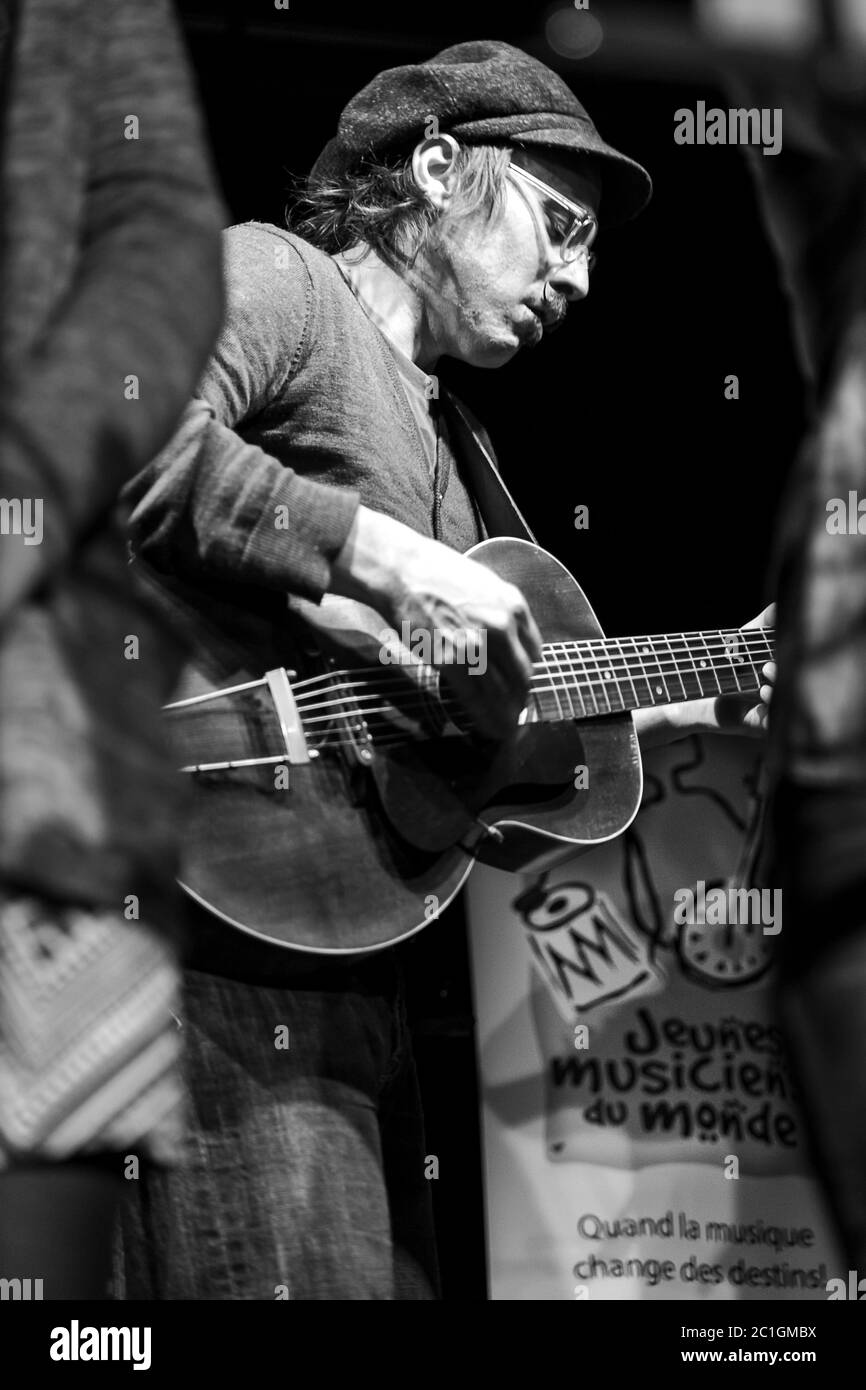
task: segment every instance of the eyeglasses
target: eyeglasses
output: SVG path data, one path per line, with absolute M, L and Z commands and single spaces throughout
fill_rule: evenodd
M 598 231 L 598 220 L 592 212 L 569 201 L 532 174 L 511 162 L 506 171 L 534 189 L 539 195 L 549 239 L 558 246 L 559 253 L 563 262 L 570 263 L 585 255 L 588 269 L 592 268 L 595 258 L 590 250 Z

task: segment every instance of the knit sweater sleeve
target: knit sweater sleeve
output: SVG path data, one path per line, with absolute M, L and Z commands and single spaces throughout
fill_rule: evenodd
M 292 242 L 255 223 L 229 228 L 223 241 L 228 308 L 219 342 L 173 439 L 126 490 L 134 505 L 131 526 L 134 548 L 156 571 L 199 581 L 204 577 L 289 591 L 317 600 L 329 588 L 331 563 L 348 537 L 359 503 L 359 494 L 308 480 L 291 467 L 291 447 L 280 460 L 242 438 L 242 427 L 279 395 L 303 358 L 314 300 L 309 273 Z

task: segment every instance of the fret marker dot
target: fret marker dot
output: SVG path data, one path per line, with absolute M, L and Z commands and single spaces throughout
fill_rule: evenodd
M 655 693 L 659 695 L 662 695 L 663 691 L 661 686 L 656 686 L 655 689 Z

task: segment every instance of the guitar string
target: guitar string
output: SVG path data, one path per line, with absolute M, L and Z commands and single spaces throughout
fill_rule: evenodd
M 328 723 L 340 718 L 348 720 L 373 717 L 378 715 L 387 716 L 403 713 L 410 718 L 417 713 L 419 718 L 424 709 L 403 706 L 397 711 L 393 705 L 382 705 L 371 708 L 361 708 L 355 711 L 335 711 L 325 714 L 320 714 L 304 719 L 305 727 Z M 630 707 L 623 703 L 620 707 L 612 706 L 608 708 L 585 708 L 576 712 L 572 704 L 568 712 L 560 710 L 560 714 L 563 719 L 602 717 L 609 714 L 632 713 L 649 706 Z M 716 697 L 727 694 L 755 694 L 759 688 L 756 684 L 746 690 L 741 689 L 719 690 L 714 693 Z M 664 704 L 687 703 L 689 697 L 679 700 L 664 700 Z M 459 704 L 454 706 L 453 712 L 459 714 L 463 708 Z M 555 695 L 560 693 L 552 686 L 546 693 Z
M 726 656 L 730 660 L 732 645 L 724 640 L 708 642 L 704 640 L 702 634 L 687 634 L 683 633 L 654 638 L 586 639 L 578 643 L 546 644 L 544 649 L 561 646 L 567 652 L 574 650 L 577 654 L 577 659 L 569 657 L 569 665 L 575 669 L 581 664 L 579 653 L 583 648 L 613 642 L 645 645 L 649 643 L 663 641 L 667 647 L 673 639 L 679 643 L 691 636 L 701 637 L 701 650 L 712 655 Z M 328 673 L 322 673 L 293 683 L 294 690 L 316 682 L 326 682 L 333 675 L 359 675 L 368 671 L 384 675 L 390 673 L 383 671 L 382 663 L 374 666 L 343 669 Z M 742 637 L 751 651 L 765 644 L 769 650 L 775 629 L 733 630 L 728 635 Z M 649 653 L 627 653 L 621 650 L 614 652 L 605 650 L 604 655 L 615 662 L 622 662 L 627 670 L 632 662 L 636 671 L 645 665 L 641 657 Z M 685 660 L 684 653 L 654 652 L 648 654 L 661 657 L 664 661 L 673 660 L 680 656 Z M 598 663 L 600 658 L 589 652 L 584 660 Z M 547 664 L 544 657 L 534 665 Z M 555 657 L 558 665 L 561 658 Z
M 735 663 L 730 661 L 706 663 L 702 666 L 669 664 L 663 668 L 659 662 L 657 670 L 648 670 L 645 665 L 641 673 L 636 673 L 636 679 L 654 679 L 673 675 L 699 676 L 704 673 L 711 674 L 745 672 L 767 663 L 759 660 L 743 660 Z M 326 689 L 349 692 L 374 689 L 378 688 L 384 693 L 388 684 L 393 684 L 400 679 L 397 673 L 380 673 L 374 668 L 370 668 L 376 675 L 376 680 L 340 680 L 328 687 L 326 677 L 320 690 L 298 690 L 299 683 L 293 683 L 297 700 L 304 700 L 322 694 Z M 595 672 L 584 666 L 563 666 L 552 669 L 546 663 L 534 663 L 545 668 L 533 675 L 530 685 L 548 676 L 559 677 L 577 672 L 585 674 L 590 682 L 611 683 L 604 678 L 604 672 L 617 670 L 622 673 L 623 669 L 609 662 Z M 425 677 L 433 690 L 436 672 L 430 667 L 407 663 L 413 671 L 430 673 Z M 334 676 L 352 675 L 350 671 L 333 672 Z
M 357 733 L 348 732 L 345 736 L 340 730 L 339 725 L 347 727 L 360 716 L 344 711 L 323 716 L 325 724 L 338 727 L 327 730 L 312 730 L 306 741 L 309 749 L 317 752 L 336 749 L 357 747 L 359 740 Z M 379 748 L 394 747 L 413 743 L 417 741 L 410 731 L 401 732 L 390 725 L 381 730 L 375 726 L 365 729 L 362 739 L 362 743 L 372 743 Z M 182 769 L 188 772 L 229 769 L 233 762 L 235 766 L 246 766 L 271 765 L 288 761 L 284 753 L 265 757 L 224 761 L 216 764 L 203 764 Z M 361 711 L 365 718 L 380 714 L 394 715 L 394 706 L 385 706 L 378 709 Z M 596 709 L 582 712 L 580 718 L 591 718 L 621 711 Z M 542 719 L 528 722 L 546 722 Z M 739 693 L 721 691 L 717 693 Z
M 399 731 L 390 723 L 383 729 L 375 725 L 367 726 L 365 721 L 380 715 L 394 716 L 394 707 L 389 705 L 350 713 L 344 710 L 319 717 L 327 728 L 321 729 L 310 729 L 305 741 L 309 749 L 316 750 L 358 746 L 360 731 L 352 732 L 350 726 L 361 718 L 365 720 L 364 732 L 360 736 L 362 742 L 373 742 L 378 748 L 416 742 L 418 738 L 410 731 Z M 222 768 L 232 762 L 244 766 L 287 761 L 284 753 L 265 757 L 240 760 L 226 760 L 215 765 L 205 764 L 182 769 L 186 771 L 205 770 L 209 767 Z M 572 708 L 569 716 L 575 720 L 602 717 L 607 714 L 631 712 L 624 706 L 621 711 L 610 709 L 585 709 L 579 714 Z M 545 722 L 543 710 L 537 710 L 539 717 L 526 722 Z M 565 717 L 560 704 L 558 712 L 560 718 Z M 306 724 L 317 723 L 319 719 L 311 719 Z M 736 691 L 724 692 L 717 693 L 746 693 Z M 430 731 L 430 737 L 434 737 L 434 731 Z M 347 731 L 343 734 L 340 725 Z
M 310 724 L 333 718 L 332 714 L 318 715 L 313 711 L 338 709 L 350 701 L 358 714 L 394 713 L 394 704 L 369 708 L 362 702 L 388 697 L 388 689 L 376 688 L 376 682 L 342 682 L 335 690 L 333 697 L 310 704 L 310 700 L 325 691 L 305 691 L 296 696 L 296 703 L 306 722 Z M 562 684 L 540 685 L 534 676 L 527 691 L 530 696 L 550 694 L 555 696 L 576 697 L 583 703 L 589 698 L 597 703 L 598 694 L 623 684 L 619 679 L 607 680 L 599 673 L 585 672 L 585 680 Z M 760 687 L 755 663 L 749 662 L 739 667 L 714 665 L 702 668 L 707 675 L 712 674 L 719 690 L 700 693 L 707 697 L 717 694 L 748 693 Z M 463 708 L 458 699 L 449 692 L 443 692 L 431 683 L 430 688 L 412 687 L 402 689 L 398 711 L 425 707 L 432 696 L 446 711 Z M 691 668 L 680 667 L 672 670 L 645 673 L 637 678 L 649 684 L 652 679 L 666 682 L 676 675 L 685 691 L 682 675 L 697 678 L 698 672 Z M 742 689 L 741 681 L 756 681 L 747 691 Z M 728 689 L 722 689 L 721 678 L 734 682 Z M 344 717 L 351 718 L 351 711 L 344 711 Z M 620 691 L 618 699 L 624 704 L 624 698 Z M 668 699 L 664 703 L 679 703 Z M 635 689 L 635 698 L 640 702 Z M 212 692 L 217 696 L 222 692 Z
M 671 644 L 682 642 L 688 634 L 668 634 L 654 640 L 663 642 L 668 651 L 650 653 L 658 658 L 653 664 L 659 667 L 658 671 L 648 672 L 640 655 L 629 656 L 621 650 L 621 642 L 627 641 L 633 645 L 652 643 L 652 638 L 602 639 L 584 639 L 578 642 L 545 645 L 552 647 L 560 647 L 565 651 L 582 652 L 593 646 L 602 647 L 605 660 L 605 670 L 635 671 L 639 679 L 659 678 L 665 681 L 672 675 L 678 676 L 685 697 L 686 689 L 680 675 L 698 676 L 698 670 L 694 661 L 679 666 Z M 530 685 L 530 696 L 553 694 L 562 715 L 559 695 L 568 695 L 570 705 L 572 693 L 577 694 L 584 707 L 587 694 L 596 706 L 594 711 L 581 710 L 583 718 L 615 711 L 610 708 L 611 702 L 607 695 L 608 711 L 599 711 L 596 689 L 609 691 L 611 682 L 598 670 L 595 680 L 586 667 L 585 661 L 575 662 L 571 658 L 565 663 L 561 657 L 553 655 L 558 669 L 550 673 L 546 654 L 535 666 L 542 666 L 544 675 L 552 674 L 562 682 L 564 678 L 563 665 L 570 675 L 579 668 L 587 678 L 583 685 L 538 687 L 535 675 Z M 701 670 L 713 675 L 719 688 L 718 694 L 735 693 L 741 690 L 739 682 L 741 677 L 753 678 L 756 682 L 753 690 L 760 686 L 754 663 L 741 657 L 735 662 L 731 661 L 731 642 L 708 641 L 703 633 L 696 633 L 707 656 L 724 655 L 726 659 L 720 667 L 712 662 L 708 668 L 704 662 Z M 335 683 L 335 677 L 341 675 L 355 676 L 365 669 L 356 667 L 354 671 L 328 672 L 294 683 L 294 690 L 298 692 L 300 700 L 305 702 L 328 689 L 345 688 L 353 690 L 369 687 L 374 683 L 353 680 Z M 353 713 L 342 708 L 341 712 L 307 718 L 306 723 L 348 724 L 359 717 L 371 718 L 378 714 L 393 715 L 394 705 L 357 709 Z M 750 656 L 766 654 L 760 649 L 763 644 L 769 651 L 774 629 L 735 629 L 737 637 L 742 639 Z M 357 739 L 351 736 L 344 737 L 337 731 L 312 731 L 307 744 L 318 752 L 322 749 L 357 745 Z M 390 727 L 384 730 L 367 730 L 366 737 L 380 747 L 393 746 L 407 741 L 407 735 Z M 312 709 L 326 708 L 330 705 L 341 706 L 345 704 L 345 696 L 311 706 L 305 703 L 305 714 L 310 715 Z M 411 693 L 414 702 L 422 706 L 429 702 L 431 692 L 417 687 Z M 284 760 L 281 754 L 269 758 L 234 760 L 247 766 Z M 381 667 L 365 668 L 374 673 L 379 684 L 388 676 L 400 678 L 400 672 L 383 672 Z M 722 690 L 719 675 L 736 681 L 736 688 L 729 691 Z M 439 692 L 438 703 L 446 708 L 457 703 L 453 698 Z M 360 701 L 378 697 L 375 692 L 359 696 L 353 693 L 350 697 L 357 706 Z M 432 684 L 436 674 L 430 668 L 423 668 Z M 301 686 L 322 685 L 323 690 L 301 690 Z M 613 654 L 608 647 L 609 642 L 616 642 L 620 650 Z M 599 658 L 590 656 L 597 668 L 601 665 Z M 403 706 L 410 691 L 404 691 Z M 615 677 L 615 684 L 620 685 L 620 678 Z M 625 702 L 620 694 L 625 713 Z M 221 692 L 212 692 L 216 698 Z M 221 762 L 214 767 L 225 766 Z
M 365 718 L 380 714 L 384 715 L 411 711 L 411 705 L 406 701 L 401 701 L 400 707 L 395 711 L 394 705 L 381 705 L 370 708 L 360 706 L 354 711 L 344 711 L 340 713 L 314 714 L 307 718 L 307 711 L 303 711 L 305 727 L 320 723 L 326 723 L 336 718 L 352 719 L 361 716 Z M 528 692 L 532 695 L 545 694 L 561 695 L 569 693 L 580 697 L 580 691 L 575 689 L 567 693 L 560 687 L 551 686 Z M 591 717 L 611 713 L 630 712 L 623 703 L 622 709 L 582 711 L 579 717 Z M 751 694 L 760 688 L 757 683 L 745 691 L 741 687 L 715 691 L 715 695 L 740 693 Z M 343 700 L 337 700 L 312 707 L 318 709 L 343 705 Z M 687 703 L 687 696 L 682 700 L 666 700 L 662 703 Z M 453 700 L 449 703 L 452 708 L 461 709 L 460 703 Z M 423 699 L 417 698 L 416 708 L 424 706 Z M 599 690 L 608 688 L 609 683 L 598 687 Z M 358 697 L 354 697 L 353 704 L 358 704 Z M 446 705 L 445 701 L 439 700 L 439 704 Z M 571 713 L 568 717 L 574 717 L 573 708 Z M 372 696 L 360 698 L 376 698 Z M 416 699 L 413 693 L 412 700 Z
M 420 712 L 426 706 L 422 692 L 406 692 L 408 699 L 402 700 L 398 710 L 392 704 L 357 708 L 353 711 L 342 708 L 344 701 L 338 700 L 304 708 L 304 725 L 343 723 L 347 724 L 359 718 L 368 719 L 379 715 L 388 716 L 403 712 L 411 715 L 414 709 Z M 577 717 L 582 718 L 602 717 L 607 714 L 633 712 L 623 703 L 622 709 L 599 709 L 594 689 L 588 693 L 596 707 L 592 709 L 586 708 L 587 702 L 579 690 L 575 690 L 584 708 Z M 752 667 L 742 673 L 743 678 L 755 680 L 750 688 L 745 690 L 738 684 L 726 689 L 721 688 L 713 694 L 754 694 L 760 687 L 761 681 Z M 549 686 L 529 690 L 530 696 L 552 694 L 557 697 L 564 693 L 561 687 Z M 448 711 L 462 712 L 462 707 L 452 696 L 444 699 L 440 697 L 439 702 Z M 329 703 L 337 707 L 340 711 L 308 717 L 311 708 L 327 708 Z M 394 729 L 395 742 L 405 742 L 407 736 Z M 684 695 L 683 700 L 665 700 L 664 703 L 684 703 L 688 697 Z M 560 705 L 559 714 L 565 718 L 576 717 L 573 708 L 570 715 L 564 716 Z M 609 683 L 602 683 L 597 686 L 598 690 L 609 689 Z M 347 740 L 340 738 L 339 743 L 354 742 L 351 738 Z M 353 697 L 353 704 L 359 704 L 358 697 Z M 542 716 L 542 723 L 544 711 L 539 708 L 537 712 Z M 312 730 L 314 736 L 323 730 Z M 392 732 L 391 726 L 383 732 Z M 329 742 L 326 734 L 325 743 Z
M 557 669 L 551 670 L 546 661 L 534 664 L 545 669 L 532 676 L 529 688 L 529 694 L 556 693 L 566 695 L 611 688 L 612 684 L 621 685 L 625 678 L 633 685 L 635 679 L 646 681 L 677 678 L 684 687 L 683 676 L 699 680 L 702 675 L 712 675 L 718 685 L 720 676 L 737 681 L 755 676 L 758 663 L 744 658 L 732 663 L 727 647 L 727 660 L 698 666 L 693 663 L 679 664 L 675 661 L 657 662 L 658 670 L 648 670 L 644 661 L 640 671 L 609 661 L 594 672 L 584 665 L 578 666 L 573 663 L 557 663 Z M 376 681 L 350 680 L 328 684 L 328 675 L 311 679 L 322 682 L 322 690 L 300 692 L 295 695 L 298 704 L 304 703 L 305 711 L 330 707 L 349 697 L 355 702 L 385 695 L 388 678 L 397 678 L 397 673 L 382 672 L 376 667 L 367 668 L 376 674 Z M 405 696 L 423 700 L 433 689 L 435 674 L 428 666 L 419 669 L 429 673 L 430 691 L 426 693 L 422 688 L 405 691 Z M 326 690 L 335 691 L 335 697 L 312 705 L 306 703 L 309 698 L 324 694 Z M 537 683 L 546 677 L 558 678 L 561 683 L 544 686 Z M 581 674 L 585 679 L 563 685 L 564 677 Z M 454 697 L 440 692 L 439 702 L 455 704 Z M 353 673 L 340 671 L 331 674 L 336 677 Z M 613 681 L 605 676 L 608 671 L 614 673 Z M 736 693 L 732 690 L 715 693 Z M 296 693 L 301 682 L 294 685 Z
M 729 660 L 719 664 L 712 662 L 699 668 L 692 663 L 681 665 L 674 661 L 656 662 L 657 670 L 649 671 L 645 662 L 641 663 L 642 669 L 633 676 L 627 662 L 624 667 L 614 662 L 605 663 L 604 670 L 591 671 L 583 664 L 579 667 L 572 663 L 557 663 L 557 669 L 551 670 L 545 660 L 534 665 L 545 668 L 532 676 L 528 693 L 532 695 L 548 694 L 596 698 L 597 692 L 610 690 L 612 685 L 621 686 L 624 677 L 634 686 L 635 677 L 648 683 L 652 680 L 677 678 L 685 691 L 683 676 L 699 679 L 702 674 L 712 675 L 720 689 L 716 693 L 736 693 L 741 679 L 757 678 L 756 663 L 742 658 L 734 664 L 729 658 L 729 649 L 725 648 Z M 373 681 L 336 681 L 335 676 L 356 674 L 362 670 L 327 673 L 293 684 L 296 700 L 306 714 L 344 704 L 348 699 L 358 706 L 362 701 L 388 696 L 386 685 L 400 682 L 400 672 L 382 672 L 380 668 L 370 667 L 377 679 Z M 438 703 L 448 708 L 461 708 L 454 695 L 438 689 L 433 668 L 422 667 L 428 687 L 403 688 L 400 704 L 404 706 L 411 700 L 422 705 L 435 695 Z M 310 705 L 309 700 L 326 692 L 334 692 L 329 699 Z M 211 700 L 235 691 L 215 691 L 201 698 Z M 721 688 L 720 677 L 738 683 L 726 691 Z M 564 684 L 566 675 L 571 676 L 579 672 L 583 679 Z M 300 690 L 301 685 L 320 684 L 320 690 Z M 539 685 L 545 677 L 557 679 L 559 684 Z M 386 712 L 390 711 L 364 709 L 363 713 Z M 613 679 L 605 677 L 607 670 L 615 674 Z M 183 708 L 183 700 L 175 708 Z
M 726 668 L 748 663 L 741 657 L 732 661 L 732 648 L 727 642 L 715 643 L 702 643 L 703 655 L 699 655 L 697 662 L 686 657 L 684 653 L 672 651 L 636 654 L 605 652 L 605 659 L 591 655 L 582 658 L 565 660 L 557 655 L 546 656 L 533 664 L 550 673 L 549 659 L 556 665 L 555 674 L 585 671 L 590 675 L 589 664 L 628 673 L 632 672 L 639 677 L 647 673 L 647 666 L 670 670 L 674 673 L 696 673 L 709 668 L 701 664 L 708 657 L 724 658 L 722 666 Z M 354 678 L 369 672 L 381 679 L 399 675 L 379 666 L 374 666 L 337 669 L 293 682 L 293 689 L 297 691 L 312 684 L 326 684 L 338 677 L 352 677 L 346 685 L 359 684 Z M 747 654 L 765 655 L 763 647 L 767 648 L 767 660 L 772 656 L 771 642 L 766 638 L 749 638 L 745 645 Z M 395 663 L 397 667 L 409 666 L 419 670 L 432 669 L 424 663 Z M 659 674 L 655 669 L 648 674 Z
M 588 661 L 595 665 L 616 666 L 623 670 L 633 670 L 638 673 L 648 665 L 644 658 L 648 653 L 630 654 L 621 650 L 617 652 L 606 651 L 604 663 L 599 656 L 589 654 L 583 659 L 569 659 L 565 666 L 571 670 L 582 669 Z M 293 682 L 293 688 L 297 690 L 308 685 L 327 682 L 338 676 L 357 676 L 370 672 L 382 677 L 393 674 L 380 664 L 372 666 L 336 669 Z M 688 671 L 695 668 L 696 663 L 680 651 L 675 653 L 672 649 L 667 652 L 657 651 L 651 654 L 657 659 L 648 664 L 655 665 L 662 663 L 674 665 L 680 670 Z M 702 649 L 704 655 L 725 657 L 725 664 L 738 664 L 731 660 L 732 646 L 728 643 L 704 643 Z M 770 653 L 773 645 L 763 636 L 759 638 L 750 638 L 744 644 L 748 653 L 761 652 L 764 645 Z M 557 666 L 563 663 L 561 656 L 550 653 Z M 546 656 L 533 664 L 547 666 Z M 394 666 L 417 665 L 412 662 L 405 663 L 395 662 Z M 425 669 L 425 663 L 418 661 L 417 669 Z M 699 655 L 699 662 L 705 658 Z

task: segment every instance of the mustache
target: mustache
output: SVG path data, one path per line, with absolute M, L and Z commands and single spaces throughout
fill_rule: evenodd
M 565 297 L 548 287 L 541 299 L 540 303 L 532 305 L 533 310 L 541 319 L 546 332 L 555 331 L 565 319 L 568 309 L 568 302 Z

